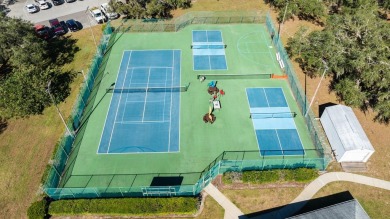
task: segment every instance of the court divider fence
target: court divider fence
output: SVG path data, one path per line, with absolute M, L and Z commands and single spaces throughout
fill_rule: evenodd
M 307 125 L 308 130 L 310 134 L 315 147 L 320 151 L 322 151 L 322 156 L 326 156 L 329 160 L 331 157 L 331 152 L 330 147 L 326 140 L 325 134 L 320 125 L 313 112 L 309 107 L 309 103 L 305 94 L 302 89 L 287 52 L 284 47 L 280 38 L 280 34 L 275 27 L 269 13 L 267 13 L 266 18 L 266 24 L 267 28 L 272 40 L 272 42 L 280 56 L 281 59 L 285 67 L 284 70 L 288 77 L 288 81 L 293 94 L 300 110 L 304 118 Z M 308 110 L 308 116 L 304 116 Z
M 122 21 L 121 27 L 117 29 L 120 32 L 175 32 L 180 30 L 191 24 L 221 24 L 244 23 L 265 23 L 265 13 L 260 11 L 195 11 L 183 15 L 175 19 L 126 19 Z
M 153 196 L 193 196 L 199 194 L 217 175 L 232 171 L 283 169 L 304 167 L 324 170 L 327 166 L 331 159 L 319 127 L 314 118 L 314 114 L 310 111 L 306 121 L 310 133 L 316 149 L 305 149 L 302 156 L 266 156 L 268 151 L 262 151 L 262 156 L 259 156 L 260 151 L 224 151 L 201 172 L 183 173 L 121 174 L 93 175 L 72 175 L 72 171 L 88 120 L 89 115 L 93 110 L 93 104 L 88 103 L 93 102 L 102 77 L 107 53 L 115 42 L 117 33 L 130 30 L 134 32 L 134 26 L 126 27 L 125 22 L 113 32 L 112 26 L 108 22 L 96 53 L 81 89 L 68 123 L 72 132 L 76 133 L 76 139 L 67 133 L 60 139 L 45 182 L 43 186 L 44 192 L 53 199 L 128 197 Z M 286 66 L 286 71 L 291 88 L 303 115 L 308 108 L 306 98 L 302 91 L 286 52 L 278 37 L 269 14 L 265 16 L 256 12 L 252 13 L 248 12 L 194 12 L 176 19 L 172 27 L 168 26 L 158 29 L 151 28 L 159 22 L 150 24 L 141 31 L 172 31 L 168 27 L 173 28 L 172 32 L 177 31 L 191 24 L 198 24 L 249 23 L 266 23 L 270 34 L 277 37 L 271 37 Z M 186 183 L 176 186 L 154 186 L 150 183 L 156 177 L 167 177 L 192 178 L 194 183 Z M 136 181 L 143 182 L 150 181 L 141 185 L 137 185 Z M 125 182 L 129 184 L 120 184 Z
M 266 151 L 262 151 L 263 155 L 259 157 L 259 150 L 247 151 L 226 151 L 222 153 L 214 160 L 201 172 L 181 173 L 161 173 L 139 174 L 112 174 L 90 175 L 71 175 L 69 185 L 65 188 L 45 188 L 45 193 L 54 199 L 94 198 L 125 197 L 163 196 L 196 196 L 218 175 L 227 172 L 240 172 L 248 170 L 290 169 L 299 168 L 315 168 L 321 170 L 325 169 L 329 161 L 325 158 L 318 157 L 318 149 L 313 149 L 309 150 L 304 150 L 305 155 L 299 156 L 288 156 L 268 157 Z M 197 179 L 196 183 L 185 183 L 175 186 L 151 186 L 151 182 L 157 178 L 163 177 L 176 178 L 182 179 L 189 178 Z M 137 185 L 139 182 L 148 182 L 148 185 Z M 119 182 L 122 186 L 116 186 Z

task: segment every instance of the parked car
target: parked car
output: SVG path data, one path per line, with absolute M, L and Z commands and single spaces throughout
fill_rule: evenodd
M 48 27 L 44 25 L 38 24 L 37 24 L 33 27 L 35 27 L 35 31 L 38 37 L 42 38 L 43 39 L 47 40 L 53 37 L 53 35 L 54 35 L 52 30 Z
M 77 0 L 64 0 L 68 3 L 75 2 Z
M 76 21 L 73 19 L 68 20 L 66 21 L 66 25 L 70 31 L 74 32 L 80 30 L 81 28 L 80 24 Z
M 63 0 L 52 0 L 53 5 L 55 5 L 55 6 L 63 4 Z
M 47 2 L 43 0 L 39 0 L 38 3 L 40 9 L 44 10 L 49 9 L 49 6 Z
M 65 34 L 66 32 L 64 28 L 61 24 L 58 19 L 53 19 L 49 20 L 50 25 L 55 35 L 59 36 Z
M 27 12 L 31 13 L 35 13 L 38 12 L 38 7 L 34 4 L 30 4 L 26 5 Z
M 100 9 L 102 13 L 110 19 L 110 20 L 119 18 L 120 15 L 112 10 L 109 6 L 108 3 L 103 3 L 102 5 L 101 3 Z

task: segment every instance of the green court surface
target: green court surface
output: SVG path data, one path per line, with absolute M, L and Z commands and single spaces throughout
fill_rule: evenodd
M 178 32 L 169 33 L 165 32 L 151 33 L 116 33 L 115 43 L 106 56 L 100 74 L 100 80 L 96 82 L 89 108 L 86 112 L 86 119 L 76 140 L 76 150 L 68 163 L 66 176 L 60 184 L 64 187 L 115 187 L 150 186 L 154 176 L 163 176 L 178 175 L 182 176 L 181 185 L 190 185 L 196 183 L 202 171 L 224 151 L 255 151 L 247 154 L 245 159 L 259 159 L 260 155 L 252 122 L 249 116 L 249 107 L 245 89 L 249 87 L 282 87 L 289 106 L 298 115 L 294 118 L 304 149 L 314 149 L 303 118 L 293 97 L 287 81 L 283 79 L 217 79 L 217 86 L 226 93 L 220 100 L 222 108 L 213 112 L 217 120 L 212 124 L 202 122 L 202 116 L 208 112 L 210 96 L 207 91 L 210 78 L 201 83 L 197 78 L 197 74 L 282 74 L 276 59 L 275 51 L 271 44 L 271 40 L 264 25 L 258 24 L 231 24 L 229 25 L 191 25 Z M 112 95 L 106 91 L 116 80 L 124 50 L 163 50 L 181 50 L 181 86 L 190 83 L 188 91 L 180 93 L 180 114 L 175 116 L 180 116 L 180 152 L 172 153 L 116 154 L 101 154 L 97 153 Z M 228 70 L 202 71 L 193 71 L 192 51 L 190 47 L 192 40 L 192 30 L 218 30 L 222 32 L 223 41 L 227 46 L 225 51 Z M 318 158 L 316 153 L 306 152 L 306 157 Z

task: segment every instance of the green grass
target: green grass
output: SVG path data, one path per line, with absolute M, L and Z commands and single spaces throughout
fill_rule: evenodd
M 0 133 L 0 194 L 0 216 L 6 218 L 22 218 L 26 217 L 28 205 L 36 199 L 39 192 L 39 185 L 41 181 L 41 177 L 52 154 L 56 143 L 64 131 L 64 127 L 54 107 L 50 107 L 43 112 L 43 115 L 32 116 L 22 119 L 12 119 L 8 121 L 8 125 L 4 132 Z M 73 34 L 73 37 L 77 39 L 77 44 L 82 50 L 77 52 L 74 61 L 63 68 L 66 70 L 72 69 L 76 70 L 87 69 L 91 58 L 95 52 L 94 44 L 89 30 L 84 30 Z M 63 103 L 59 104 L 60 109 L 65 116 L 69 116 L 78 92 L 78 89 L 83 79 L 79 75 L 71 85 L 72 91 L 70 95 Z M 99 36 L 100 26 L 96 26 L 94 30 L 98 38 Z

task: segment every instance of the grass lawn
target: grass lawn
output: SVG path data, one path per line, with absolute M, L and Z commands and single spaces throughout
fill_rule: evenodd
M 43 172 L 52 154 L 55 144 L 65 130 L 53 106 L 44 111 L 43 115 L 33 116 L 28 118 L 8 121 L 7 127 L 0 134 L 0 212 L 1 218 L 25 218 L 27 209 L 31 202 L 37 199 L 37 193 Z M 369 171 L 363 174 L 383 179 L 390 180 L 390 164 L 389 160 L 390 152 L 390 142 L 386 137 L 390 131 L 390 127 L 373 122 L 373 113 L 369 111 L 365 114 L 355 108 L 356 114 L 370 140 L 377 152 L 371 158 L 368 163 Z M 336 193 L 340 191 L 349 190 L 359 201 L 372 218 L 385 218 L 390 216 L 389 204 L 390 195 L 388 191 L 349 183 L 333 183 L 317 193 L 318 197 Z M 277 189 L 261 190 L 239 190 L 223 191 L 226 195 L 246 213 L 260 210 L 285 204 L 292 200 L 300 192 L 292 189 L 283 192 L 292 196 L 286 196 Z M 236 0 L 233 5 L 231 0 L 195 0 L 191 9 L 185 10 L 178 10 L 173 13 L 175 17 L 190 11 L 197 10 L 269 10 L 262 0 Z M 82 70 L 86 71 L 89 63 L 95 52 L 95 47 L 89 30 L 84 30 L 71 34 L 78 40 L 77 45 L 82 49 L 76 55 L 74 62 L 65 67 L 67 69 Z M 313 107 L 314 112 L 318 112 L 318 105 L 329 102 L 339 103 L 334 94 L 328 92 L 329 81 L 327 79 L 321 86 Z M 207 197 L 204 212 L 197 218 L 223 218 L 223 210 L 211 197 Z M 65 116 L 69 115 L 77 95 L 79 86 L 82 82 L 82 77 L 78 76 L 72 85 L 72 93 L 60 107 Z M 295 21 L 287 21 L 283 27 L 282 38 L 285 43 L 288 36 L 292 36 L 297 27 L 305 22 Z M 320 78 L 307 78 L 307 93 L 311 99 Z M 304 75 L 296 63 L 296 71 L 302 84 L 304 83 Z M 93 27 L 95 34 L 101 33 L 101 25 Z M 332 170 L 339 169 L 336 165 L 332 165 Z M 251 200 L 255 200 L 255 204 L 249 205 Z
M 9 120 L 7 126 L 4 131 L 0 133 L 0 203 L 0 218 L 25 218 L 27 210 L 31 202 L 36 200 L 42 175 L 52 155 L 56 143 L 64 131 L 64 127 L 54 107 L 50 107 L 43 112 L 43 115 L 32 116 L 24 119 L 15 119 Z M 65 70 L 73 69 L 77 71 L 88 69 L 89 62 L 95 53 L 95 47 L 90 30 L 83 30 L 79 32 L 72 33 L 72 37 L 78 40 L 77 45 L 81 49 L 75 56 L 74 62 L 64 67 Z M 78 89 L 83 80 L 80 74 L 71 85 L 72 91 L 70 96 L 63 103 L 59 104 L 60 109 L 65 117 L 69 116 L 73 105 L 78 93 Z M 101 26 L 97 26 L 93 28 L 96 36 L 100 39 Z

